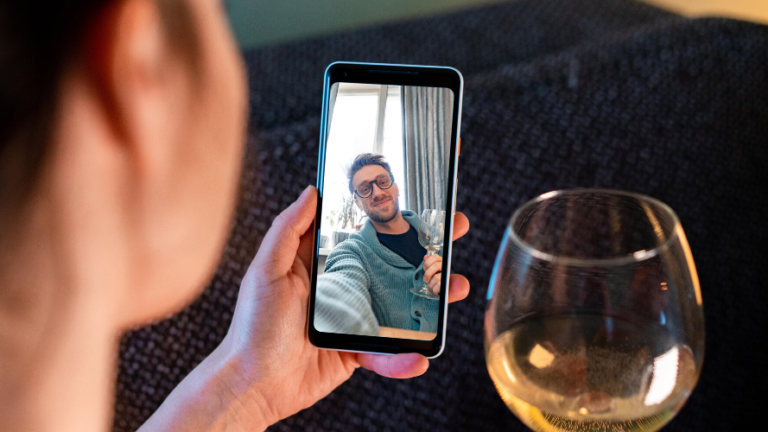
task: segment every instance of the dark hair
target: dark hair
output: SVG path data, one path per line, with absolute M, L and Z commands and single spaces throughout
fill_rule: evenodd
M 357 156 L 356 157 L 350 166 L 347 173 L 350 194 L 354 189 L 352 182 L 354 174 L 364 167 L 370 165 L 378 165 L 382 167 L 392 176 L 393 176 L 390 166 L 386 161 L 383 155 L 371 153 L 364 153 Z
M 34 187 L 43 161 L 47 153 L 54 125 L 62 76 L 75 60 L 82 54 L 86 33 L 92 29 L 92 23 L 98 14 L 105 11 L 116 0 L 63 0 L 42 3 L 26 0 L 1 0 L 0 5 L 0 202 L 9 207 L 25 199 Z M 193 62 L 196 43 L 192 16 L 183 0 L 157 0 L 159 12 L 170 41 L 178 45 L 185 55 L 192 55 Z

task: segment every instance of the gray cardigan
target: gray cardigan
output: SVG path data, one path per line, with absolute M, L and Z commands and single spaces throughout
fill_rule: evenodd
M 380 243 L 372 223 L 368 220 L 359 232 L 351 234 L 349 239 L 336 246 L 327 258 L 324 274 L 318 276 L 314 324 L 317 329 L 324 332 L 352 334 L 376 335 L 380 326 L 436 333 L 439 301 L 422 298 L 409 292 L 411 287 L 420 287 L 423 282 L 423 261 L 417 269 L 403 258 Z M 419 218 L 413 211 L 403 210 L 401 215 L 418 230 Z

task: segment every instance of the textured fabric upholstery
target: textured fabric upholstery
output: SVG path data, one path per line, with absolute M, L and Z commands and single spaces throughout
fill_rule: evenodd
M 239 282 L 273 218 L 316 179 L 322 72 L 328 63 L 339 60 L 453 65 L 465 74 L 465 92 L 457 208 L 465 212 L 473 225 L 469 234 L 454 245 L 453 270 L 468 277 L 473 289 L 468 299 L 449 308 L 447 347 L 424 376 L 406 381 L 388 380 L 362 370 L 318 404 L 270 428 L 276 431 L 466 431 L 527 430 L 500 402 L 485 368 L 481 330 L 488 280 L 505 225 L 514 208 L 537 194 L 561 188 L 602 186 L 642 192 L 661 199 L 678 212 L 698 266 L 705 305 L 707 332 L 706 358 L 700 382 L 684 409 L 667 427 L 668 431 L 733 430 L 759 413 L 761 399 L 747 396 L 761 383 L 766 301 L 768 166 L 768 30 L 764 26 L 723 19 L 688 20 L 642 4 L 620 0 L 525 0 L 444 16 L 358 31 L 246 53 L 251 85 L 251 124 L 240 199 L 231 236 L 215 277 L 198 300 L 179 314 L 126 335 L 121 342 L 115 421 L 116 431 L 134 430 L 153 412 L 176 384 L 217 345 L 226 332 L 235 303 Z

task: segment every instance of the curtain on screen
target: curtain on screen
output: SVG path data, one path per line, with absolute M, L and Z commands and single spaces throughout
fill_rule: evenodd
M 448 170 L 453 103 L 453 95 L 452 90 L 441 88 L 403 86 L 402 91 L 405 168 L 406 201 L 409 209 L 421 214 L 424 209 L 434 209 L 445 210 L 447 199 Z

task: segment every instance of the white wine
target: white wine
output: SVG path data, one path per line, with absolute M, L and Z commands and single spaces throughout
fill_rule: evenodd
M 652 432 L 661 428 L 679 411 L 696 383 L 699 372 L 690 349 L 678 341 L 664 328 L 656 324 L 640 325 L 625 320 L 597 315 L 574 314 L 542 317 L 517 324 L 486 345 L 486 356 L 489 372 L 501 397 L 517 417 L 536 432 L 585 431 L 639 431 Z

